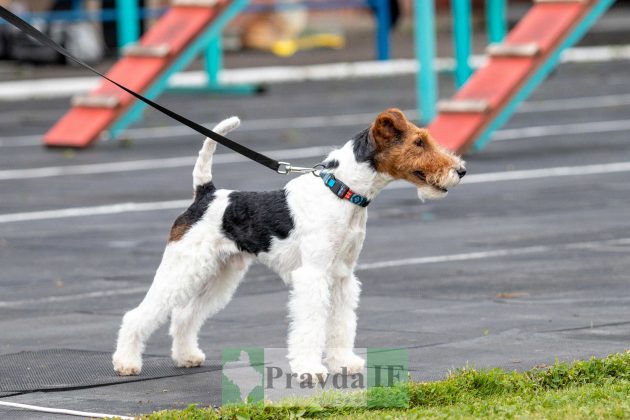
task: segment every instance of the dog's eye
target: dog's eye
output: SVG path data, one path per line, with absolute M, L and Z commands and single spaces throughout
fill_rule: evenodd
M 415 145 L 418 147 L 424 147 L 425 145 L 424 140 L 422 139 L 418 139 L 415 141 Z

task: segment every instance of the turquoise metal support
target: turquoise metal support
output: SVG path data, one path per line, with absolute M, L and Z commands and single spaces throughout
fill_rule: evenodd
M 490 140 L 491 134 L 505 124 L 521 103 L 528 98 L 531 93 L 540 85 L 560 62 L 562 52 L 576 44 L 583 36 L 587 31 L 616 0 L 599 0 L 592 8 L 588 15 L 584 18 L 567 38 L 563 41 L 559 47 L 543 65 L 535 73 L 527 82 L 525 85 L 498 115 L 474 144 L 473 149 L 475 151 L 482 149 Z
M 223 66 L 222 36 L 218 36 L 211 40 L 206 50 L 204 58 L 205 58 L 205 66 L 208 77 L 208 83 L 211 87 L 219 84 L 219 73 Z
M 117 20 L 117 33 L 119 49 L 131 43 L 135 43 L 138 39 L 140 35 L 140 11 L 138 3 L 138 0 L 116 0 Z
M 204 60 L 207 77 L 207 83 L 203 85 L 187 87 L 169 87 L 167 91 L 171 92 L 195 94 L 238 95 L 249 95 L 257 93 L 263 90 L 261 86 L 250 84 L 228 85 L 220 84 L 219 76 L 223 66 L 222 36 L 220 35 L 210 41 L 204 53 Z
M 414 34 L 415 40 L 415 54 L 419 62 L 419 67 L 416 80 L 416 92 L 419 103 L 418 115 L 420 116 L 420 122 L 426 125 L 434 119 L 436 114 L 436 106 L 438 94 L 438 82 L 437 75 L 434 64 L 436 52 L 435 23 L 435 6 L 433 0 L 414 0 L 414 15 L 415 29 Z
M 205 32 L 198 37 L 163 74 L 160 78 L 149 87 L 144 94 L 148 99 L 154 99 L 167 89 L 169 78 L 174 74 L 183 70 L 198 56 L 204 53 L 210 43 L 215 39 L 220 37 L 225 26 L 240 12 L 248 5 L 249 0 L 234 0 L 217 18 L 208 28 Z M 108 131 L 109 138 L 115 138 L 127 127 L 136 121 L 140 120 L 142 116 L 142 112 L 146 106 L 143 102 L 135 101 L 126 113 L 114 123 Z
M 391 24 L 390 5 L 389 0 L 372 0 L 372 4 L 374 4 L 376 12 L 376 20 L 377 24 L 376 33 L 376 42 L 377 60 L 388 60 L 390 57 L 390 38 Z
M 453 19 L 453 38 L 456 64 L 455 65 L 455 82 L 456 88 L 460 88 L 466 81 L 472 73 L 472 69 L 469 62 L 472 49 L 472 23 L 471 0 L 451 0 Z
M 506 35 L 507 31 L 507 6 L 506 4 L 507 0 L 486 0 L 486 18 L 488 42 L 491 43 L 498 43 L 502 42 Z

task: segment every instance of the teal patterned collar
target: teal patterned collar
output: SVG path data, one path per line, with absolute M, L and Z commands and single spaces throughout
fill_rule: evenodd
M 321 170 L 319 175 L 323 180 L 325 185 L 338 197 L 349 201 L 352 203 L 361 207 L 367 207 L 371 201 L 368 198 L 353 191 L 344 183 L 336 178 L 333 174 L 325 170 Z

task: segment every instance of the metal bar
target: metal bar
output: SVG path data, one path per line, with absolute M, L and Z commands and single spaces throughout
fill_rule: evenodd
M 31 12 L 20 14 L 21 18 L 29 22 L 36 20 L 43 20 L 47 22 L 56 21 L 68 22 L 83 21 L 83 20 L 109 22 L 118 20 L 119 15 L 117 9 L 108 9 L 92 10 L 78 9 L 80 10 L 35 12 Z M 140 10 L 140 18 L 159 18 L 166 12 L 167 8 L 145 8 Z M 8 23 L 4 21 L 0 21 L 0 27 Z
M 376 31 L 376 44 L 377 60 L 388 60 L 390 57 L 390 46 L 391 14 L 389 0 L 375 0 L 374 4 L 376 13 L 376 22 L 377 26 Z
M 460 88 L 472 73 L 472 69 L 469 63 L 469 59 L 472 51 L 472 23 L 471 0 L 451 0 L 453 17 L 453 38 L 456 64 L 455 71 L 455 82 L 456 88 Z
M 213 39 L 220 37 L 225 26 L 240 12 L 248 5 L 249 0 L 235 0 L 209 25 L 208 29 L 195 40 L 146 91 L 143 95 L 150 99 L 153 99 L 160 95 L 167 88 L 169 78 L 174 74 L 185 69 L 198 55 L 203 53 Z M 141 119 L 142 112 L 146 106 L 144 102 L 137 101 L 130 106 L 128 111 L 124 114 L 112 125 L 108 131 L 108 137 L 112 139 L 117 137 L 124 129 L 133 123 Z
M 507 31 L 507 9 L 506 0 L 486 0 L 486 19 L 488 43 L 501 43 L 505 38 Z
M 419 114 L 421 123 L 426 124 L 433 120 L 436 114 L 436 105 L 438 94 L 438 83 L 434 63 L 436 52 L 435 23 L 435 6 L 433 0 L 414 0 L 414 15 L 415 29 L 414 34 L 415 40 L 415 55 L 419 62 L 419 70 L 417 74 L 416 85 L 417 100 L 419 101 Z
M 527 82 L 521 90 L 515 95 L 478 138 L 473 146 L 473 150 L 480 150 L 488 143 L 493 132 L 505 124 L 521 103 L 526 100 L 533 91 L 540 85 L 559 63 L 563 51 L 575 45 L 584 35 L 588 30 L 616 0 L 599 0 L 566 39 L 557 47 L 555 51 Z
M 219 86 L 219 74 L 222 69 L 223 63 L 221 39 L 220 35 L 210 41 L 205 52 L 205 67 L 208 79 L 208 86 Z
M 117 18 L 117 27 L 118 45 L 120 49 L 129 44 L 137 42 L 140 35 L 140 12 L 138 2 L 138 0 L 116 0 Z

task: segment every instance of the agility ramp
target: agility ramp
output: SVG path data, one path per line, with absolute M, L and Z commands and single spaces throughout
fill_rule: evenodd
M 123 56 L 107 73 L 108 77 L 153 100 L 165 90 L 170 76 L 184 69 L 218 39 L 223 29 L 231 19 L 247 6 L 249 0 L 176 0 L 166 13 L 135 45 L 131 45 L 124 50 Z M 73 97 L 72 107 L 47 133 L 44 138 L 44 144 L 48 146 L 85 148 L 102 137 L 113 138 L 129 125 L 140 118 L 145 105 L 111 83 L 103 80 L 98 87 L 87 95 Z
M 463 153 L 473 148 L 479 149 L 489 142 L 492 133 L 507 121 L 519 105 L 531 94 L 559 63 L 563 51 L 574 45 L 609 7 L 613 4 L 615 0 L 535 0 L 533 6 L 501 43 L 489 45 L 487 49 L 488 63 L 474 73 L 452 99 L 438 102 L 438 115 L 427 128 L 446 148 Z

